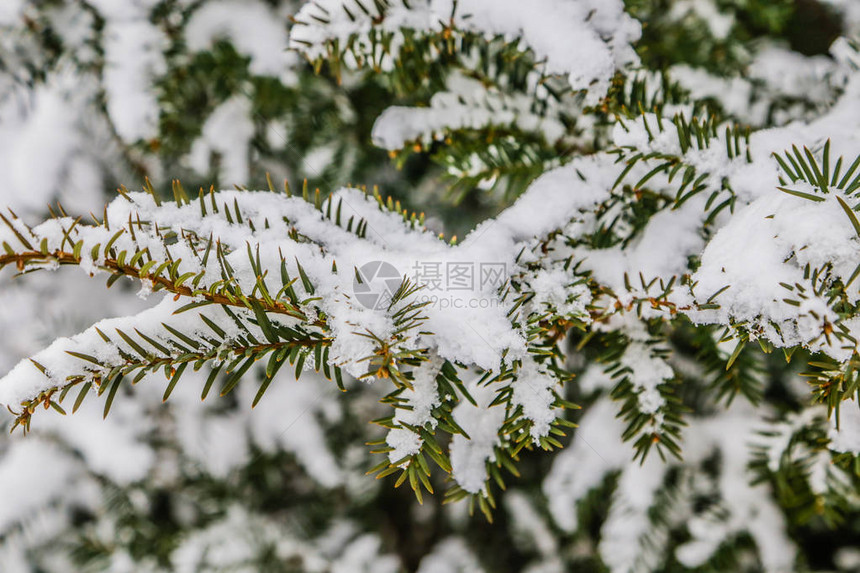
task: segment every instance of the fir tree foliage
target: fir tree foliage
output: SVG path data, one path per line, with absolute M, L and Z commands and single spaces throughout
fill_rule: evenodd
M 406 485 L 434 517 L 439 497 L 525 539 L 511 552 L 534 572 L 587 566 L 614 571 L 817 570 L 850 562 L 860 507 L 860 285 L 860 112 L 860 16 L 850 3 L 815 3 L 826 22 L 827 55 L 804 55 L 783 43 L 807 2 L 315 0 L 292 6 L 256 2 L 245 12 L 232 0 L 213 2 L 141 2 L 128 12 L 97 3 L 31 12 L 33 34 L 17 30 L 22 49 L 1 52 L 22 77 L 0 87 L 12 94 L 29 82 L 46 101 L 72 91 L 63 73 L 86 79 L 106 100 L 93 125 L 70 125 L 76 138 L 101 133 L 128 171 L 151 174 L 139 192 L 122 187 L 101 213 L 80 217 L 58 204 L 40 223 L 33 207 L 0 215 L 0 265 L 35 281 L 65 266 L 158 301 L 137 313 L 98 321 L 19 362 L 0 382 L 0 400 L 32 441 L 16 450 L 22 458 L 50 460 L 59 446 L 40 443 L 40 422 L 90 414 L 146 420 L 166 410 L 137 411 L 142 395 L 181 405 L 204 398 L 209 416 L 248 425 L 256 442 L 279 443 L 316 482 L 362 500 L 362 487 L 328 451 L 339 447 L 387 485 Z M 107 550 L 104 530 L 83 534 L 77 561 L 120 569 L 119 554 L 140 570 L 218 570 L 217 546 L 237 532 L 235 567 L 312 570 L 494 570 L 512 566 L 463 528 L 439 525 L 433 547 L 413 561 L 388 555 L 379 535 L 357 530 L 358 517 L 334 521 L 282 507 L 306 522 L 294 527 L 259 509 L 268 489 L 231 491 L 213 466 L 185 483 L 200 507 L 193 517 L 170 518 L 170 527 L 187 528 L 181 543 L 168 536 L 153 557 L 140 552 L 155 525 L 141 521 L 139 476 L 108 476 L 117 485 L 109 527 L 134 538 L 120 550 Z M 405 269 L 462 263 L 499 265 L 499 281 L 468 292 L 446 291 L 447 307 Z M 410 210 L 444 187 L 445 202 L 495 212 L 458 242 L 430 229 L 432 221 Z M 301 395 L 315 415 L 308 441 L 276 435 L 255 419 Z M 367 441 L 374 460 L 326 442 L 320 419 L 343 421 L 353 415 L 380 428 Z M 367 305 L 360 296 L 368 262 L 389 264 L 403 274 L 382 304 Z M 67 145 L 54 155 L 60 159 L 43 197 L 53 199 L 63 177 L 97 161 Z M 56 53 L 76 36 L 54 38 L 61 15 L 96 22 L 68 63 Z M 196 194 L 163 174 L 173 169 L 241 183 L 235 191 L 201 186 Z M 341 184 L 355 175 L 395 178 L 397 201 L 377 190 Z M 326 410 L 307 397 L 316 387 L 350 390 L 335 398 L 361 407 Z M 286 51 L 271 53 L 242 38 L 254 27 Z M 808 542 L 822 532 L 834 532 L 823 567 Z M 267 451 L 244 466 L 249 478 L 271 471 Z M 389 154 L 400 175 L 378 165 L 370 142 Z M 129 71 L 123 41 L 148 55 Z M 294 12 L 289 38 L 271 20 Z M 305 180 L 301 186 L 274 185 L 283 175 Z M 81 110 L 95 105 L 85 93 L 71 100 Z M 169 435 L 168 423 L 150 422 L 158 435 Z M 207 119 L 188 117 L 199 105 L 208 110 Z M 100 58 L 81 48 L 99 42 Z

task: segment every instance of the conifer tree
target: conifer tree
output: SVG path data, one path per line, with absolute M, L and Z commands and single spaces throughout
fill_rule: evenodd
M 850 571 L 860 567 L 860 356 L 860 11 L 851 1 L 583 0 L 153 0 L 38 3 L 18 0 L 0 9 L 0 185 L 7 208 L 0 217 L 5 376 L 0 383 L 10 434 L 0 445 L 0 562 L 11 571 L 453 571 Z

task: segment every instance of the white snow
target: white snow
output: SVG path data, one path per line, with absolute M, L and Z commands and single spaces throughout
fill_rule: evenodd
M 837 417 L 833 415 L 832 422 L 832 427 L 828 436 L 831 442 L 829 448 L 835 451 L 852 453 L 856 455 L 860 454 L 860 409 L 856 402 L 850 400 L 843 403 L 840 408 L 837 428 Z
M 134 215 L 167 228 L 220 238 L 243 292 L 251 292 L 256 277 L 247 262 L 246 245 L 259 249 L 270 291 L 277 291 L 280 255 L 294 278 L 300 261 L 320 297 L 301 308 L 325 318 L 331 362 L 360 377 L 377 345 L 359 333 L 370 331 L 387 341 L 395 333 L 391 309 L 365 307 L 354 293 L 354 269 L 376 260 L 392 264 L 404 278 L 416 267 L 494 264 L 534 298 L 512 317 L 495 284 L 436 291 L 426 277 L 416 298 L 433 295 L 424 323 L 394 350 L 426 349 L 428 360 L 412 371 L 414 388 L 403 392 L 393 423 L 435 429 L 432 410 L 442 403 L 436 378 L 444 360 L 459 364 L 477 407 L 461 399 L 453 416 L 471 437 L 453 436 L 450 447 L 454 482 L 471 494 L 486 491 L 486 466 L 509 441 L 498 433 L 512 410 L 521 409 L 533 443 L 548 435 L 557 414 L 553 392 L 562 390 L 555 376 L 529 352 L 529 312 L 584 321 L 593 332 L 623 335 L 627 347 L 618 359 L 638 398 L 638 410 L 659 420 L 666 405 L 657 387 L 676 376 L 698 379 L 706 374 L 690 360 L 651 340 L 644 322 L 684 313 L 696 323 L 736 328 L 781 347 L 803 346 L 843 363 L 858 351 L 851 339 L 828 341 L 824 333 L 841 326 L 857 340 L 860 318 L 841 319 L 803 270 L 826 267 L 844 283 L 857 267 L 860 239 L 837 197 L 856 207 L 857 195 L 796 182 L 784 186 L 824 198 L 816 203 L 776 190 L 784 174 L 771 154 L 805 144 L 820 161 L 825 140 L 849 164 L 860 152 L 860 60 L 846 37 L 833 42 L 831 57 L 806 57 L 765 40 L 752 47 L 747 68 L 739 76 L 721 77 L 686 66 L 673 66 L 668 73 L 696 98 L 714 98 L 738 122 L 778 126 L 752 132 L 748 155 L 726 156 L 725 123 L 708 144 L 682 151 L 670 117 L 691 108 L 681 104 L 609 127 L 594 125 L 581 106 L 600 101 L 618 71 L 650 78 L 631 48 L 641 31 L 620 0 L 412 0 L 409 8 L 396 0 L 381 15 L 373 2 L 326 0 L 303 3 L 287 36 L 288 2 L 223 0 L 175 2 L 169 24 L 150 21 L 158 0 L 93 0 L 45 9 L 70 52 L 39 77 L 0 75 L 0 196 L 29 223 L 42 216 L 46 202 L 60 198 L 70 213 L 101 212 L 103 182 L 127 179 L 125 159 L 138 162 L 157 182 L 165 177 L 156 151 L 160 105 L 156 84 L 169 65 L 185 62 L 190 54 L 165 55 L 183 44 L 192 56 L 224 40 L 249 61 L 249 73 L 296 86 L 300 54 L 312 59 L 328 56 L 328 42 L 350 43 L 388 72 L 401 56 L 403 26 L 424 35 L 448 28 L 516 43 L 540 62 L 522 93 L 456 72 L 425 106 L 390 106 L 374 123 L 373 142 L 387 150 L 443 142 L 446 132 L 502 125 L 541 135 L 551 146 L 575 137 L 588 154 L 548 161 L 546 170 L 512 206 L 480 224 L 455 247 L 409 225 L 354 188 L 334 191 L 344 219 L 366 220 L 366 240 L 336 226 L 305 202 L 270 193 L 226 191 L 217 194 L 221 208 L 236 206 L 257 230 L 169 202 L 157 209 L 149 196 L 135 192 L 108 205 L 109 230 L 80 223 L 71 236 L 86 242 L 80 269 L 56 270 L 56 263 L 3 289 L 0 324 L 8 336 L 0 352 L 0 402 L 13 409 L 91 368 L 65 351 L 78 350 L 111 365 L 123 364 L 127 343 L 105 344 L 92 325 L 109 334 L 138 329 L 164 342 L 163 321 L 195 336 L 208 331 L 199 316 L 215 321 L 232 341 L 240 329 L 215 306 L 173 315 L 183 302 L 153 291 L 153 281 L 120 281 L 110 296 L 94 295 L 88 273 L 99 275 L 104 256 L 90 257 L 90 247 L 105 243 Z M 29 558 L 19 546 L 52 549 L 74 506 L 98 514 L 97 537 L 121 544 L 124 533 L 106 508 L 104 484 L 129 490 L 132 505 L 147 508 L 138 483 L 171 488 L 188 472 L 227 483 L 252 461 L 252 452 L 288 453 L 314 488 L 370 497 L 381 484 L 361 479 L 368 458 L 360 447 L 332 447 L 330 428 L 373 410 L 363 401 L 389 392 L 384 380 L 367 386 L 348 412 L 332 384 L 306 370 L 298 381 L 285 367 L 254 411 L 250 409 L 262 372 L 255 366 L 229 400 L 199 402 L 206 371 L 188 372 L 166 406 L 160 403 L 166 381 L 155 375 L 120 393 L 107 420 L 101 420 L 103 401 L 91 395 L 74 416 L 38 411 L 30 437 L 0 440 L 0 562 L 11 571 Z M 830 452 L 860 455 L 860 410 L 852 397 L 827 423 L 820 404 L 783 415 L 736 400 L 730 407 L 707 403 L 708 414 L 691 414 L 682 437 L 683 460 L 632 462 L 633 450 L 620 439 L 626 425 L 606 395 L 618 380 L 562 342 L 567 369 L 584 372 L 575 384 L 593 402 L 542 484 L 544 500 L 511 490 L 500 506 L 513 517 L 513 543 L 529 543 L 539 560 L 528 564 L 529 573 L 565 570 L 558 556 L 582 548 L 560 546 L 540 507 L 544 501 L 555 526 L 574 535 L 579 504 L 611 474 L 618 477 L 595 551 L 612 571 L 659 567 L 668 527 L 687 528 L 690 537 L 673 556 L 686 567 L 704 566 L 725 540 L 748 532 L 765 571 L 790 571 L 797 553 L 768 485 L 751 485 L 751 444 L 765 445 L 768 469 L 776 471 L 795 431 L 813 422 L 825 428 L 830 444 L 810 453 L 808 484 L 820 496 L 840 477 Z M 257 550 L 270 549 L 280 560 L 299 559 L 308 571 L 395 571 L 402 567 L 377 534 L 337 518 L 321 538 L 311 541 L 247 508 L 235 507 L 183 538 L 170 560 L 177 572 L 219 565 L 250 573 Z M 225 186 L 250 180 L 258 127 L 281 150 L 291 126 L 279 119 L 256 117 L 248 95 L 236 92 L 213 109 L 183 163 L 204 177 L 216 171 Z M 625 163 L 591 148 L 671 155 L 703 175 L 704 191 L 676 209 L 671 202 L 679 183 L 657 173 L 647 185 L 665 204 L 638 230 L 628 219 L 641 191 L 612 186 Z M 183 239 L 167 248 L 151 230 L 117 238 L 116 251 L 147 249 L 156 260 L 181 259 L 181 272 L 203 273 L 200 288 L 213 286 L 221 274 L 214 259 L 204 265 Z M 438 541 L 420 563 L 419 573 L 481 571 L 478 555 L 456 534 Z M 42 9 L 19 0 L 0 1 L 0 46 L 4 56 L 35 49 L 21 37 L 22 19 Z M 699 17 L 714 37 L 726 38 L 735 22 L 709 0 L 674 2 L 671 18 Z M 384 435 L 390 463 L 420 452 L 422 438 L 402 425 Z M 33 228 L 32 242 L 58 250 L 73 218 L 65 217 Z M 117 547 L 106 566 L 113 571 L 156 572 L 158 565 Z M 332 144 L 318 146 L 303 159 L 309 174 L 327 173 L 340 156 Z M 544 75 L 562 76 L 571 88 L 588 92 L 571 104 L 548 97 Z M 846 16 L 846 35 L 860 30 L 860 10 L 848 0 L 828 0 Z M 479 375 L 516 368 L 513 380 L 477 386 Z M 589 236 L 611 222 L 609 246 L 594 248 Z M 623 183 L 633 184 L 662 158 L 637 164 Z M 662 307 L 642 304 L 675 279 Z M 262 338 L 250 312 L 236 310 L 240 323 Z M 359 63 L 347 54 L 343 79 L 349 87 Z M 734 204 L 709 221 L 709 208 L 731 196 Z M 176 519 L 192 523 L 196 509 L 179 504 Z M 652 509 L 668 509 L 668 525 L 652 523 Z M 369 39 L 377 33 L 391 37 L 388 53 Z M 510 404 L 488 405 L 510 384 Z M 0 239 L 20 249 L 16 235 L 3 226 Z M 849 568 L 857 556 L 845 550 L 836 559 Z M 75 565 L 56 558 L 54 570 L 71 571 Z M 26 359 L 29 354 L 47 367 L 47 377 Z M 856 283 L 846 292 L 850 303 L 860 301 Z M 583 136 L 566 133 L 569 114 Z M 168 454 L 156 443 L 167 436 L 174 441 Z M 166 33 L 188 17 L 180 35 Z M 295 318 L 272 317 L 283 325 L 296 325 Z M 714 500 L 704 512 L 692 502 Z M 466 69 L 474 52 L 460 55 Z
M 108 20 L 104 31 L 106 59 L 104 74 L 104 84 L 107 91 L 107 109 L 118 135 L 127 143 L 155 138 L 158 132 L 159 106 L 153 84 L 155 79 L 166 72 L 167 68 L 163 52 L 167 46 L 167 39 L 163 31 L 145 20 L 138 18 L 124 19 Z
M 375 122 L 372 134 L 374 144 L 386 150 L 399 150 L 411 142 L 417 141 L 426 146 L 434 141 L 443 139 L 447 131 L 484 128 L 488 126 L 498 126 L 515 125 L 525 131 L 541 133 L 549 144 L 553 144 L 564 136 L 565 128 L 558 117 L 546 117 L 532 112 L 533 98 L 522 94 L 507 95 L 495 89 L 490 89 L 477 80 L 455 73 L 448 80 L 448 91 L 437 92 L 431 99 L 428 107 L 391 106 L 384 111 Z
M 208 173 L 213 163 L 213 154 L 217 154 L 218 174 L 220 180 L 228 184 L 245 185 L 249 180 L 250 143 L 255 133 L 251 103 L 245 95 L 237 95 L 218 106 L 206 120 L 200 137 L 193 143 L 188 160 L 193 169 L 202 174 Z
M 404 396 L 407 408 L 396 409 L 394 422 L 398 424 L 404 423 L 417 427 L 423 427 L 428 424 L 433 428 L 438 423 L 432 415 L 432 410 L 441 403 L 436 378 L 442 366 L 442 361 L 436 358 L 418 368 L 414 372 L 413 388 L 404 391 Z M 389 431 L 386 437 L 386 443 L 394 449 L 387 455 L 392 464 L 408 456 L 418 453 L 423 442 L 422 438 L 417 434 L 406 428 L 396 428 Z
M 475 573 L 485 573 L 477 559 L 462 539 L 458 537 L 449 537 L 437 543 L 430 552 L 420 562 L 418 573 L 464 573 L 468 572 Z
M 250 58 L 249 70 L 252 74 L 279 77 L 285 76 L 295 60 L 295 55 L 287 52 L 287 35 L 284 23 L 275 12 L 260 1 L 219 0 L 205 3 L 193 12 L 185 28 L 185 36 L 188 47 L 192 52 L 199 52 L 211 49 L 215 42 L 227 39 L 238 52 Z
M 348 0 L 325 0 L 306 4 L 296 15 L 297 24 L 291 30 L 290 46 L 313 60 L 326 54 L 326 44 L 334 41 L 343 47 L 356 38 L 369 51 L 371 45 L 366 37 L 374 27 L 386 32 L 408 27 L 420 32 L 437 32 L 448 22 L 458 29 L 490 37 L 499 36 L 511 41 L 517 41 L 534 52 L 537 60 L 542 62 L 546 73 L 566 76 L 573 90 L 588 90 L 588 102 L 595 103 L 608 91 L 610 79 L 615 72 L 639 61 L 631 46 L 640 36 L 640 24 L 625 13 L 621 0 L 579 0 L 572 2 L 553 0 L 534 0 L 527 4 L 512 0 L 459 0 L 421 0 L 409 3 L 410 9 L 395 2 L 380 14 L 375 6 L 365 11 Z M 386 60 L 381 67 L 388 68 L 393 64 L 385 56 L 397 56 L 401 41 L 396 39 L 390 48 L 390 54 L 374 53 L 375 59 Z
M 504 409 L 498 406 L 492 407 L 488 406 L 496 396 L 492 387 L 478 385 L 473 382 L 467 384 L 467 389 L 477 402 L 477 407 L 463 400 L 454 410 L 454 420 L 469 436 L 469 440 L 460 434 L 453 436 L 450 451 L 450 456 L 454 478 L 463 489 L 471 493 L 477 493 L 483 490 L 487 478 L 486 463 L 495 461 L 494 449 L 499 443 L 498 429 L 504 421 L 505 413 Z

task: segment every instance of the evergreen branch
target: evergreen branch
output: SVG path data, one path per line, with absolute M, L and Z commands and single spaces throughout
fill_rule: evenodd
M 21 402 L 13 427 L 22 426 L 25 432 L 30 429 L 31 417 L 39 405 L 59 407 L 73 388 L 82 387 L 71 412 L 77 411 L 88 392 L 94 388 L 99 396 L 108 391 L 104 414 L 108 414 L 115 395 L 125 379 L 132 376 L 131 385 L 162 369 L 168 382 L 163 399 L 167 400 L 189 364 L 196 372 L 206 365 L 214 366 L 201 396 L 206 397 L 217 375 L 222 371 L 226 375 L 220 395 L 227 395 L 254 363 L 270 355 L 265 377 L 254 404 L 258 402 L 284 361 L 297 365 L 296 376 L 300 375 L 305 358 L 311 354 L 327 353 L 332 339 L 321 334 L 269 323 L 262 331 L 267 334 L 267 342 L 258 341 L 248 323 L 254 319 L 232 313 L 226 306 L 221 306 L 228 318 L 239 327 L 239 334 L 228 336 L 222 327 L 202 313 L 198 316 L 210 331 L 206 334 L 187 334 L 167 323 L 162 323 L 162 332 L 145 334 L 134 327 L 134 335 L 115 327 L 117 338 L 113 338 L 97 326 L 91 329 L 106 348 L 113 349 L 118 357 L 108 360 L 79 351 L 65 350 L 68 354 L 80 360 L 80 369 L 64 372 L 55 372 L 33 359 L 32 364 L 50 380 L 63 379 L 40 391 L 37 396 Z M 328 365 L 323 369 L 320 361 L 315 364 L 315 371 L 323 370 L 330 380 Z M 106 351 L 93 348 L 93 352 L 103 356 Z M 339 369 L 335 365 L 336 378 L 340 378 Z
M 689 122 L 683 114 L 676 114 L 670 122 L 662 117 L 658 114 L 641 113 L 632 124 L 620 118 L 619 124 L 626 133 L 622 138 L 622 142 L 644 137 L 649 146 L 640 146 L 623 144 L 609 152 L 616 155 L 618 163 L 623 163 L 624 167 L 615 182 L 614 188 L 635 178 L 636 182 L 630 184 L 633 191 L 638 192 L 644 189 L 653 188 L 658 192 L 674 188 L 673 208 L 677 209 L 693 197 L 705 191 L 711 191 L 705 209 L 710 212 L 707 221 L 711 222 L 722 209 L 734 207 L 735 194 L 730 181 L 727 177 L 702 169 L 700 153 L 714 147 L 724 149 L 727 164 L 738 161 L 750 163 L 752 159 L 749 148 L 749 129 L 744 130 L 738 125 L 722 127 L 714 117 L 700 120 L 694 116 Z M 676 150 L 665 151 L 667 130 L 672 133 Z M 652 143 L 660 149 L 648 149 Z M 659 145 L 656 137 L 663 133 Z M 728 198 L 721 197 L 727 193 Z
M 221 292 L 214 292 L 210 289 L 194 288 L 182 284 L 188 280 L 182 278 L 178 266 L 172 266 L 168 277 L 159 272 L 146 271 L 153 268 L 164 270 L 161 265 L 152 264 L 152 259 L 143 263 L 143 257 L 138 258 L 139 265 L 123 264 L 119 259 L 105 257 L 95 267 L 109 273 L 114 277 L 125 277 L 152 283 L 154 292 L 164 290 L 176 295 L 193 299 L 203 299 L 209 303 L 246 308 L 251 308 L 255 305 L 259 305 L 267 312 L 287 315 L 300 320 L 308 320 L 298 306 L 291 304 L 287 301 L 258 298 L 244 295 L 236 285 L 225 284 Z M 82 256 L 73 252 L 59 251 L 48 252 L 26 251 L 10 253 L 0 255 L 0 269 L 13 264 L 21 272 L 44 269 L 46 264 L 72 265 L 79 266 L 86 264 Z

